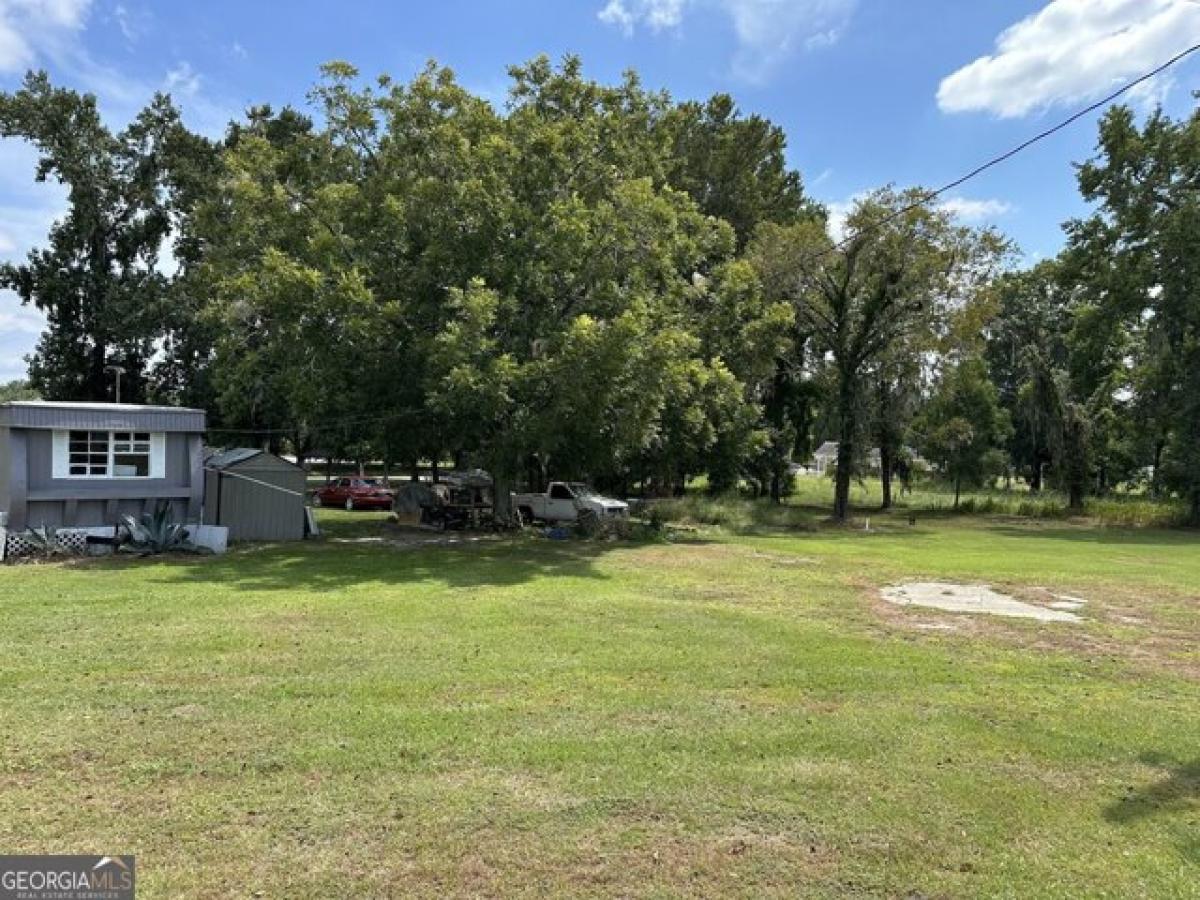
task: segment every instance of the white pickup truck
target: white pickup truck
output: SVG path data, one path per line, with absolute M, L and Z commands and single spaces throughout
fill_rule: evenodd
M 583 483 L 552 482 L 545 493 L 513 494 L 513 505 L 527 521 L 538 520 L 549 522 L 574 522 L 580 510 L 588 510 L 600 517 L 627 517 L 629 512 L 628 503 L 600 496 Z

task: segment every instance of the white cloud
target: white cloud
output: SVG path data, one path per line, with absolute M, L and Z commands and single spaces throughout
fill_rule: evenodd
M 738 50 L 732 63 L 735 74 L 749 81 L 761 81 L 780 63 L 799 49 L 815 50 L 838 42 L 858 0 L 610 0 L 598 13 L 600 20 L 630 35 L 640 26 L 655 32 L 680 28 L 691 9 L 723 12 L 731 21 L 738 43 Z
M 44 326 L 44 320 L 39 311 L 25 306 L 20 305 L 15 295 L 6 293 L 6 298 L 5 308 L 0 308 L 0 332 L 9 334 L 18 333 L 40 335 Z
M 132 7 L 124 3 L 118 3 L 113 7 L 111 18 L 124 37 L 131 49 L 136 44 L 146 35 L 153 30 L 154 22 L 152 14 L 142 6 Z
M 32 64 L 34 60 L 34 55 L 32 50 L 13 25 L 0 12 L 0 72 L 13 72 L 23 70 Z
M 194 97 L 200 92 L 201 78 L 193 69 L 187 61 L 183 61 L 168 72 L 164 81 L 164 90 L 175 96 Z
M 26 16 L 31 23 L 39 23 L 68 28 L 77 28 L 81 26 L 91 4 L 91 0 L 7 0 L 2 4 L 16 14 Z
M 947 113 L 986 111 L 1005 117 L 1018 117 L 1056 105 L 1075 103 L 1098 98 L 1128 80 L 1159 65 L 1194 42 L 1200 31 L 1200 4 L 1194 0 L 1051 0 L 1042 10 L 1014 24 L 998 37 L 995 51 L 968 64 L 941 81 L 937 97 L 940 108 Z M 1169 87 L 1165 82 L 1149 90 L 1149 98 Z
M 826 229 L 831 239 L 836 242 L 841 242 L 850 235 L 847 226 L 848 218 L 860 202 L 869 196 L 869 191 L 861 191 L 842 200 L 826 201 L 824 203 L 828 213 Z
M 48 49 L 83 26 L 92 0 L 0 0 L 0 73 L 18 73 L 36 64 Z
M 115 130 L 121 128 L 135 117 L 158 91 L 169 93 L 187 125 L 200 133 L 210 137 L 222 136 L 230 120 L 239 117 L 240 106 L 221 97 L 214 96 L 212 91 L 207 89 L 205 79 L 188 61 L 181 61 L 171 68 L 157 81 L 129 76 L 117 69 L 95 61 L 81 49 L 77 48 L 72 52 L 64 55 L 57 63 L 86 89 L 97 94 L 106 124 Z
M 1169 95 L 1177 84 L 1175 76 L 1170 72 L 1165 72 L 1160 75 L 1136 86 L 1129 91 L 1125 96 L 1128 103 L 1141 110 L 1149 112 L 1157 107 L 1165 104 Z
M 130 43 L 136 42 L 139 35 L 131 14 L 129 10 L 124 4 L 118 3 L 113 10 L 113 16 L 121 32 Z
M 620 28 L 628 37 L 633 34 L 636 21 L 635 17 L 622 0 L 611 0 L 598 14 L 599 19 L 604 23 Z
M 117 130 L 134 118 L 158 89 L 171 92 L 187 124 L 207 136 L 221 136 L 229 120 L 236 117 L 241 106 L 210 95 L 200 74 L 185 60 L 168 71 L 160 81 L 133 76 L 93 56 L 83 38 L 92 8 L 92 0 L 0 0 L 0 75 L 23 72 L 27 68 L 46 64 L 55 71 L 55 82 L 96 95 L 107 125 Z M 145 35 L 153 22 L 150 14 L 140 8 L 118 2 L 105 21 L 114 22 L 130 42 Z
M 655 31 L 677 27 L 682 23 L 684 8 L 686 0 L 610 0 L 598 14 L 601 21 L 619 28 L 629 36 L 633 33 L 637 24 L 641 23 Z
M 33 247 L 45 244 L 47 235 L 55 220 L 63 214 L 67 205 L 67 191 L 57 182 L 36 183 L 33 177 L 37 155 L 30 145 L 22 141 L 7 139 L 0 141 L 0 238 L 0 261 L 18 261 Z M 0 291 L 0 383 L 26 377 L 24 355 L 32 352 L 45 324 L 44 316 L 36 308 L 22 306 L 16 294 L 10 291 Z
M 960 197 L 950 197 L 938 204 L 940 208 L 966 223 L 974 223 L 994 219 L 1005 215 L 1013 211 L 1012 205 L 1005 201 L 994 199 L 971 199 Z
M 33 351 L 37 341 L 45 326 L 45 319 L 38 310 L 21 305 L 16 294 L 9 291 L 0 291 L 0 383 L 25 378 L 27 374 L 24 356 Z
M 973 199 L 957 196 L 946 198 L 937 204 L 938 208 L 952 214 L 964 224 L 975 224 L 992 220 L 1013 213 L 1016 208 L 1008 202 L 998 199 Z M 847 224 L 849 218 L 863 201 L 871 197 L 871 191 L 863 190 L 839 200 L 823 201 L 827 211 L 827 232 L 833 241 L 840 242 L 851 235 Z
M 0 261 L 17 259 L 33 247 L 44 243 L 50 228 L 56 219 L 61 217 L 67 206 L 67 190 L 55 180 L 39 183 L 34 180 L 37 151 L 26 142 L 14 139 L 0 140 Z
M 836 201 L 827 204 L 828 213 L 827 226 L 827 231 L 831 239 L 837 242 L 843 241 L 847 236 L 847 219 L 854 205 L 850 202 Z

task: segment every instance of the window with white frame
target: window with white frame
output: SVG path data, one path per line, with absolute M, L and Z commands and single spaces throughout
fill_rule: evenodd
M 72 430 L 55 432 L 53 470 L 54 478 L 96 478 L 115 479 L 160 478 L 164 476 L 165 453 L 165 436 L 159 433 L 128 431 Z
M 109 473 L 109 431 L 71 431 L 69 437 L 69 474 L 73 476 L 104 477 Z

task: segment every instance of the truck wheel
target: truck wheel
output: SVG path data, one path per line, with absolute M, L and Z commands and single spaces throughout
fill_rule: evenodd
M 533 511 L 531 507 L 527 506 L 521 506 L 518 511 L 523 523 L 532 523 L 534 519 Z

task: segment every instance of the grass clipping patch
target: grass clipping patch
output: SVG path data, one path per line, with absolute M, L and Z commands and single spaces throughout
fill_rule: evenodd
M 885 600 L 897 605 L 928 607 L 950 612 L 980 614 L 1035 619 L 1041 621 L 1080 622 L 1081 618 L 1074 612 L 1062 607 L 1080 608 L 1083 601 L 1063 601 L 1053 604 L 1054 608 L 1032 604 L 999 592 L 987 585 L 978 584 L 968 585 L 937 582 L 912 582 L 884 588 L 881 593 Z

